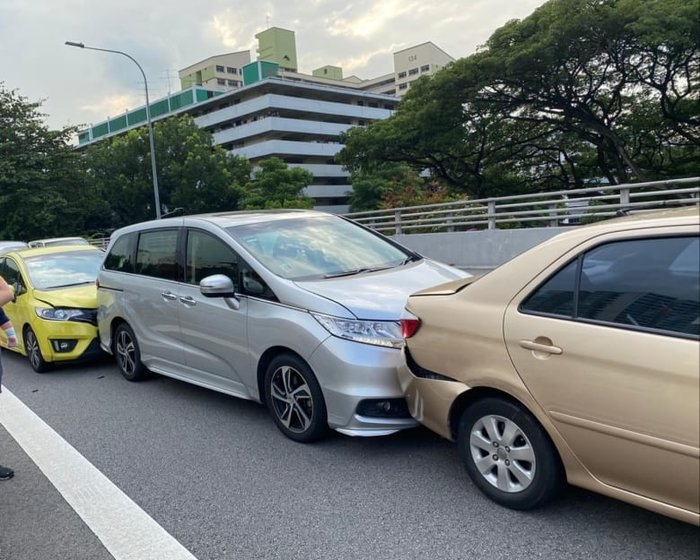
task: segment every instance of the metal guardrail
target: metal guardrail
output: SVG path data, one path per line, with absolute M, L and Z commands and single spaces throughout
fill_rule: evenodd
M 444 203 L 351 213 L 344 216 L 385 234 L 428 233 L 521 227 L 553 227 L 585 223 L 615 216 L 621 212 L 634 213 L 665 208 L 700 204 L 700 177 L 604 186 L 530 194 L 478 199 L 467 199 Z

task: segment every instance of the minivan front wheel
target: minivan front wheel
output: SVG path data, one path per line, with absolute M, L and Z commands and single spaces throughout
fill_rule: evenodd
M 122 375 L 129 381 L 138 381 L 144 379 L 147 375 L 147 370 L 141 361 L 140 351 L 136 337 L 132 329 L 126 323 L 122 323 L 115 329 L 114 336 L 114 353 L 116 357 L 117 364 Z
M 557 452 L 548 436 L 537 420 L 524 408 L 512 402 L 498 398 L 485 398 L 468 407 L 460 420 L 458 432 L 458 449 L 471 480 L 483 493 L 502 506 L 520 510 L 533 508 L 544 504 L 555 496 L 563 481 L 563 470 Z
M 288 437 L 297 442 L 308 443 L 321 439 L 328 430 L 326 406 L 320 386 L 309 366 L 300 358 L 292 354 L 283 354 L 274 358 L 267 368 L 264 382 L 265 394 L 265 401 L 279 429 Z
M 49 364 L 42 355 L 38 340 L 34 332 L 31 327 L 27 326 L 24 332 L 24 347 L 31 366 L 36 373 L 43 373 L 49 370 Z

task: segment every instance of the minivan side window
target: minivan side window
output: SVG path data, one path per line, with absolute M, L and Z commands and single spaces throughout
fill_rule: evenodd
M 239 257 L 229 246 L 219 239 L 205 232 L 189 229 L 187 237 L 185 281 L 190 284 L 198 284 L 203 278 L 215 274 L 222 274 L 227 276 L 233 281 L 234 285 L 238 285 Z
M 521 311 L 622 326 L 637 330 L 652 330 L 700 337 L 700 240 L 691 236 L 625 240 L 604 244 L 587 252 L 552 277 L 533 293 L 521 306 Z M 572 306 L 561 306 L 569 289 L 559 290 L 560 298 L 553 297 L 552 285 L 568 286 L 572 290 L 572 269 L 579 283 Z M 581 263 L 580 272 L 576 275 L 579 259 Z
M 103 267 L 108 270 L 133 273 L 135 270 L 134 261 L 134 251 L 137 235 L 135 232 L 124 235 L 117 239 L 107 255 L 104 262 Z
M 142 232 L 139 236 L 136 257 L 135 269 L 138 274 L 170 280 L 178 280 L 177 249 L 178 229 L 162 229 Z

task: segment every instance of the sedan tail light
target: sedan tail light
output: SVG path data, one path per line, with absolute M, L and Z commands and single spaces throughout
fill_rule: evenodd
M 401 327 L 402 331 L 402 337 L 405 339 L 412 337 L 417 331 L 421 324 L 420 319 L 407 313 L 406 312 L 400 320 Z

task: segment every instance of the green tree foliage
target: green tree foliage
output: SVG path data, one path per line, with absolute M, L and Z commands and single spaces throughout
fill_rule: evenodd
M 192 117 L 187 115 L 171 117 L 153 125 L 161 211 L 165 215 L 178 209 L 187 214 L 237 209 L 242 185 L 249 181 L 250 168 L 246 159 L 229 155 L 223 148 L 213 145 L 211 134 L 197 127 Z M 111 228 L 155 218 L 155 198 L 152 179 L 148 132 L 146 127 L 141 127 L 109 141 L 101 142 L 88 148 L 85 154 L 85 160 L 92 183 L 108 203 L 112 211 Z
M 339 161 L 362 181 L 387 162 L 404 163 L 469 196 L 476 198 L 586 186 L 597 181 L 619 183 L 634 180 L 686 176 L 700 173 L 699 129 L 700 123 L 700 0 L 550 0 L 525 19 L 511 21 L 495 32 L 480 51 L 414 83 L 391 118 L 346 132 Z
M 274 157 L 260 161 L 253 173 L 253 179 L 242 192 L 242 208 L 247 209 L 309 208 L 313 208 L 313 200 L 302 193 L 303 189 L 310 184 L 314 176 L 306 170 L 298 167 L 289 168 L 283 160 Z
M 86 182 L 80 157 L 68 143 L 76 131 L 74 127 L 68 127 L 61 130 L 50 130 L 44 123 L 44 115 L 40 110 L 42 102 L 31 102 L 14 90 L 8 90 L 0 82 L 0 216 L 0 238 L 27 240 L 40 237 L 71 235 L 97 229 L 108 213 L 108 209 Z
M 436 182 L 430 182 L 416 173 L 410 166 L 403 164 L 386 163 L 377 166 L 371 171 L 359 171 L 351 176 L 353 187 L 350 197 L 350 212 L 357 212 L 385 208 L 428 204 L 444 202 L 452 199 L 447 188 Z

